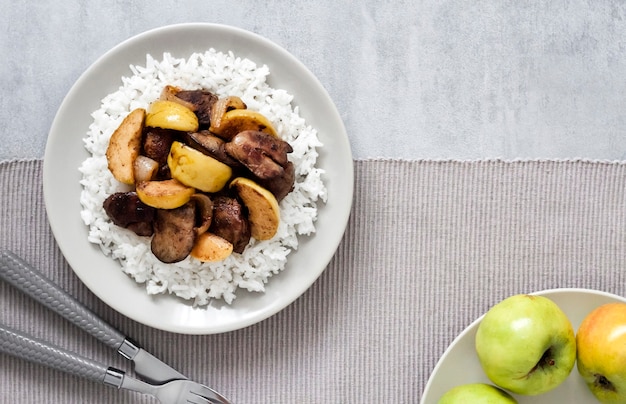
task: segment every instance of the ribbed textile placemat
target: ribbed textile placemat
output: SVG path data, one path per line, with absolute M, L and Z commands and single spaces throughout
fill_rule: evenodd
M 625 295 L 626 235 L 626 164 L 580 161 L 478 162 L 366 160 L 355 161 L 355 189 L 353 210 L 344 239 L 331 263 L 311 289 L 289 307 L 259 324 L 235 332 L 206 336 L 189 336 L 163 332 L 138 324 L 111 310 L 86 289 L 69 268 L 56 245 L 47 223 L 42 190 L 42 160 L 0 162 L 0 248 L 15 251 L 124 333 L 140 342 L 146 349 L 194 379 L 208 383 L 238 403 L 417 403 L 436 361 L 459 332 L 494 303 L 510 294 L 562 287 L 583 287 Z M 0 355 L 0 388 L 3 402 L 40 403 L 153 403 L 154 399 L 116 390 Z M 0 310 L 1 322 L 125 370 L 127 365 L 110 350 L 13 289 L 0 282 Z

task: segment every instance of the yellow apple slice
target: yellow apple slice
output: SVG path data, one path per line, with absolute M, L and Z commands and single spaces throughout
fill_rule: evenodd
M 274 195 L 269 191 L 248 178 L 238 177 L 231 182 L 230 187 L 235 189 L 246 207 L 248 207 L 251 236 L 258 240 L 269 240 L 276 234 L 280 221 L 280 214 L 279 205 Z
M 189 132 L 194 132 L 198 130 L 199 125 L 198 118 L 192 110 L 181 104 L 173 101 L 165 100 L 158 100 L 151 103 L 145 119 L 145 126 Z
M 145 109 L 139 108 L 130 112 L 123 120 L 119 126 L 112 134 L 106 151 L 106 155 L 108 167 L 114 177 L 119 181 L 126 184 L 134 184 L 135 182 L 133 165 L 136 158 L 139 156 L 141 148 L 141 139 L 146 113 Z
M 227 165 L 197 150 L 185 145 L 181 142 L 175 141 L 171 146 L 167 161 L 172 177 L 176 179 L 187 186 L 195 188 L 204 192 L 213 193 L 222 189 L 231 177 L 232 173 L 232 169 Z
M 232 254 L 233 249 L 233 245 L 229 242 L 221 237 L 209 232 L 205 232 L 198 236 L 190 254 L 192 257 L 204 262 L 213 262 L 222 261 Z
M 246 109 L 233 109 L 223 114 L 218 127 L 211 126 L 210 131 L 214 133 L 218 136 L 226 140 L 229 140 L 240 132 L 247 130 L 252 130 L 264 132 L 277 137 L 277 133 L 270 121 L 262 114 L 258 112 Z
M 235 109 L 246 109 L 247 106 L 240 97 L 236 96 L 229 96 L 220 98 L 212 106 L 210 112 L 210 121 L 211 125 L 209 130 L 212 130 L 221 126 L 222 117 L 229 111 Z
M 187 203 L 195 192 L 194 188 L 187 186 L 174 179 L 159 181 L 147 181 L 137 184 L 136 189 L 137 195 L 141 201 L 147 205 L 160 209 L 175 209 Z

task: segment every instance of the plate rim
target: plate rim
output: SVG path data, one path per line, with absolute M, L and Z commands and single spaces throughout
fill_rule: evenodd
M 352 202 L 354 191 L 354 171 L 349 139 L 343 122 L 336 106 L 324 86 L 302 62 L 284 48 L 267 38 L 242 28 L 224 24 L 193 22 L 167 25 L 151 29 L 125 39 L 101 55 L 79 76 L 65 96 L 56 113 L 48 134 L 43 163 L 43 191 L 45 208 L 55 241 L 73 271 L 87 288 L 101 300 L 116 311 L 138 322 L 161 330 L 184 334 L 214 334 L 232 331 L 246 327 L 267 319 L 285 308 L 307 291 L 326 269 L 336 252 L 346 231 L 352 208 Z M 300 293 L 292 294 L 290 298 L 281 299 L 280 304 L 269 304 L 262 315 L 253 316 L 226 326 L 207 326 L 203 327 L 162 324 L 142 318 L 123 309 L 119 303 L 113 302 L 90 284 L 85 275 L 74 269 L 77 261 L 61 235 L 63 225 L 54 218 L 54 209 L 53 164 L 50 159 L 54 149 L 52 144 L 56 134 L 63 125 L 62 119 L 67 114 L 66 110 L 85 87 L 93 74 L 105 63 L 129 47 L 138 46 L 151 37 L 173 33 L 188 33 L 197 31 L 220 32 L 224 35 L 251 40 L 256 46 L 262 45 L 264 50 L 283 59 L 297 67 L 297 73 L 302 75 L 304 83 L 313 87 L 317 93 L 316 97 L 322 101 L 322 107 L 331 111 L 331 126 L 336 128 L 341 136 L 337 136 L 332 140 L 340 145 L 342 152 L 340 161 L 341 169 L 339 180 L 343 184 L 341 195 L 328 195 L 328 201 L 324 204 L 320 201 L 318 223 L 325 210 L 330 208 L 328 203 L 332 200 L 335 204 L 333 208 L 336 215 L 334 222 L 338 229 L 326 243 L 333 246 L 320 255 L 319 264 L 321 268 L 315 276 L 302 284 Z M 326 147 L 318 148 L 319 156 L 328 151 Z M 173 298 L 186 307 L 188 303 L 178 298 Z M 295 97 L 293 103 L 298 104 L 296 95 L 291 91 L 287 91 Z M 303 238 L 308 236 L 299 236 L 301 249 Z M 89 243 L 103 255 L 98 246 Z M 258 65 L 264 65 L 257 60 L 250 59 Z M 325 176 L 324 181 L 328 187 L 329 178 Z M 140 285 L 143 292 L 147 295 L 144 285 Z M 95 97 L 99 105 L 102 97 Z M 237 49 L 232 49 L 233 53 L 237 56 Z M 241 54 L 242 59 L 249 56 Z M 86 235 L 88 226 L 84 225 Z M 316 224 L 316 233 L 320 230 Z M 316 166 L 320 165 L 319 157 Z M 83 134 L 88 130 L 84 127 Z M 147 57 L 145 53 L 139 56 Z M 79 167 L 73 167 L 77 172 Z M 132 283 L 137 283 L 129 278 Z

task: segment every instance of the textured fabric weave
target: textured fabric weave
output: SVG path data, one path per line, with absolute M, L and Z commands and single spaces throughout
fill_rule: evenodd
M 42 189 L 42 160 L 0 162 L 0 247 L 20 255 L 125 334 L 140 342 L 147 350 L 193 378 L 211 385 L 238 403 L 417 403 L 436 361 L 459 332 L 494 303 L 510 294 L 562 287 L 583 287 L 625 295 L 626 235 L 624 209 L 626 205 L 626 165 L 617 163 L 540 161 L 522 162 L 482 161 L 475 162 L 364 160 L 355 161 L 355 189 L 353 210 L 344 239 L 331 263 L 313 287 L 286 309 L 259 324 L 234 332 L 207 336 L 179 335 L 155 330 L 128 319 L 104 305 L 75 277 L 57 247 L 46 220 Z M 154 403 L 154 399 L 98 385 L 0 354 L 0 387 L 3 402 L 40 403 Z M 0 282 L 0 322 L 119 368 L 129 368 L 114 352 L 5 284 Z

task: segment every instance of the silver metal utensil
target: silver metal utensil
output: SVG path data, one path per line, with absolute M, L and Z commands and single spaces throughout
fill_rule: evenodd
M 227 402 L 212 390 L 195 382 L 187 380 L 173 380 L 160 385 L 154 385 L 127 376 L 124 371 L 103 365 L 92 360 L 4 326 L 0 324 L 0 351 L 7 354 L 93 381 L 118 388 L 122 388 L 156 397 L 162 404 L 214 404 Z
M 164 397 L 172 391 L 173 387 L 158 389 L 159 385 L 164 386 L 190 386 L 212 400 L 204 402 L 227 404 L 231 402 L 207 386 L 187 380 L 185 376 L 153 356 L 100 318 L 67 293 L 12 252 L 4 250 L 0 252 L 0 278 L 12 285 L 46 307 L 54 311 L 108 346 L 115 349 L 124 357 L 133 362 L 135 373 L 146 382 L 133 379 L 116 369 L 109 369 L 89 360 L 12 330 L 3 329 L 0 335 L 4 338 L 10 339 L 11 346 L 28 340 L 27 345 L 20 345 L 21 358 L 26 359 L 71 373 L 73 368 L 80 369 L 80 376 L 110 385 L 155 395 L 160 394 Z M 45 347 L 45 352 L 50 352 L 50 363 L 38 361 L 29 353 L 28 348 Z M 71 358 L 69 363 L 62 362 L 59 358 Z M 81 363 L 88 363 L 87 369 L 76 365 Z M 96 378 L 88 376 L 96 371 Z M 172 401 L 185 403 L 194 401 Z M 10 350 L 5 352 L 9 354 L 15 354 Z M 61 367 L 55 366 L 61 362 Z M 105 379 L 100 378 L 104 373 Z

